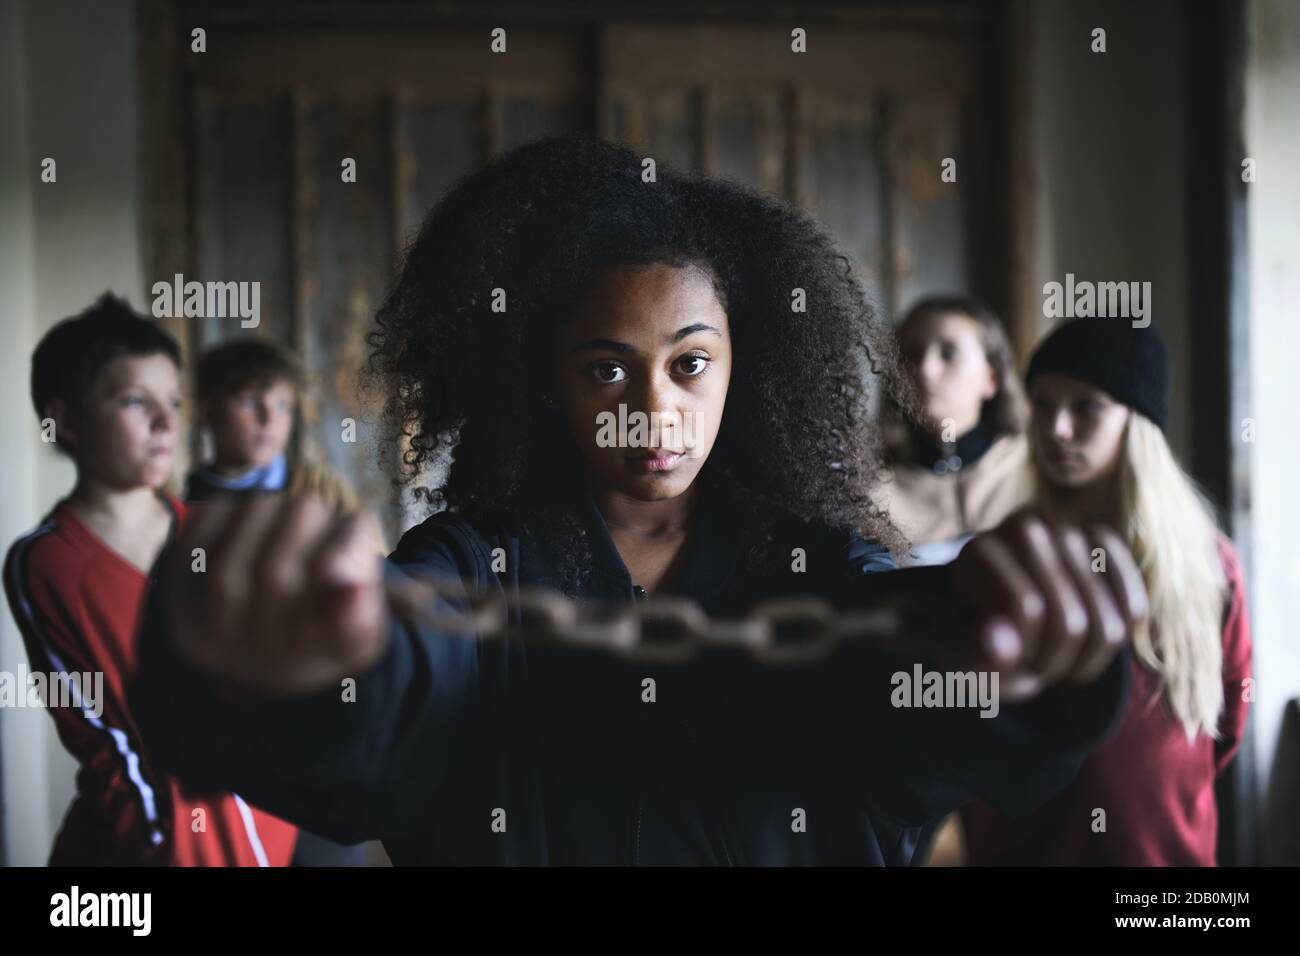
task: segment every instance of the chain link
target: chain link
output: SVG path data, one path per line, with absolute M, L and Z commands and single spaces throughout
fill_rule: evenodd
M 697 602 L 676 595 L 651 595 L 635 602 L 575 600 L 551 589 L 525 588 L 510 596 L 498 591 L 471 592 L 461 581 L 420 578 L 395 570 L 385 577 L 385 588 L 391 604 L 403 616 L 433 630 L 491 640 L 520 639 L 578 649 L 604 650 L 634 661 L 658 665 L 685 664 L 708 650 L 741 650 L 767 666 L 786 666 L 818 662 L 831 655 L 842 642 L 853 640 L 892 642 L 904 639 L 903 610 L 894 603 L 870 610 L 838 611 L 827 601 L 813 597 L 778 598 L 757 603 L 744 618 L 711 618 Z

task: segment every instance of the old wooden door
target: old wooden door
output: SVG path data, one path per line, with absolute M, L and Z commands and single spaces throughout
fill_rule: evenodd
M 157 99 L 151 119 L 156 131 L 187 130 L 183 164 L 156 163 L 154 229 L 178 242 L 155 241 L 150 281 L 183 270 L 189 279 L 261 282 L 262 323 L 255 333 L 287 343 L 300 353 L 310 376 L 298 437 L 340 470 L 383 515 L 390 537 L 420 517 L 375 467 L 373 408 L 356 389 L 368 330 L 407 240 L 429 208 L 463 175 L 499 151 L 545 134 L 594 130 L 664 161 L 736 178 L 806 208 L 836 235 L 881 308 L 892 314 L 923 293 L 985 285 L 989 251 L 1000 245 L 989 190 L 968 188 L 989 165 L 987 90 L 981 83 L 979 22 L 942 28 L 857 16 L 806 25 L 806 52 L 794 52 L 791 24 L 737 20 L 728 25 L 550 16 L 507 28 L 507 53 L 491 52 L 490 22 L 389 21 L 372 32 L 298 26 L 286 31 L 249 13 L 224 26 L 215 7 L 206 54 L 182 54 L 157 69 L 183 81 Z M 230 319 L 191 319 L 180 330 L 191 353 L 244 331 Z M 173 12 L 163 29 L 189 38 L 188 23 Z M 955 183 L 940 176 L 945 159 L 955 161 Z M 342 178 L 344 160 L 355 161 L 355 183 Z M 355 441 L 345 441 L 347 420 L 355 422 Z

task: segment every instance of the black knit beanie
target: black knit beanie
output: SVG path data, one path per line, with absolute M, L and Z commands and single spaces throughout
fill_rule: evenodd
M 1129 319 L 1105 317 L 1075 318 L 1057 327 L 1034 351 L 1026 376 L 1026 385 L 1031 388 L 1036 376 L 1045 373 L 1056 373 L 1080 379 L 1105 392 L 1118 401 L 1143 414 L 1162 430 L 1166 430 L 1170 387 L 1168 358 L 1165 343 L 1153 324 L 1135 328 Z

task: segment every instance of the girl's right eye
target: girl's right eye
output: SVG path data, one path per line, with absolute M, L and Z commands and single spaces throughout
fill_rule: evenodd
M 613 362 L 598 362 L 589 367 L 589 372 L 600 384 L 613 384 L 623 381 L 626 377 L 626 372 L 623 367 Z

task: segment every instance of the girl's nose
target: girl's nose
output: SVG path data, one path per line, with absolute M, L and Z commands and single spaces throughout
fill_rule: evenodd
M 943 364 L 935 349 L 928 349 L 918 367 L 918 373 L 921 383 L 927 386 L 931 385 L 941 377 Z
M 650 375 L 643 379 L 644 383 L 637 396 L 642 411 L 647 414 L 654 412 L 666 412 L 672 408 L 671 398 L 672 386 L 671 377 L 664 375 Z
M 1072 439 L 1073 433 L 1073 425 L 1071 417 L 1067 411 L 1061 410 L 1054 415 L 1053 422 L 1053 434 L 1059 439 L 1063 441 L 1068 441 Z

